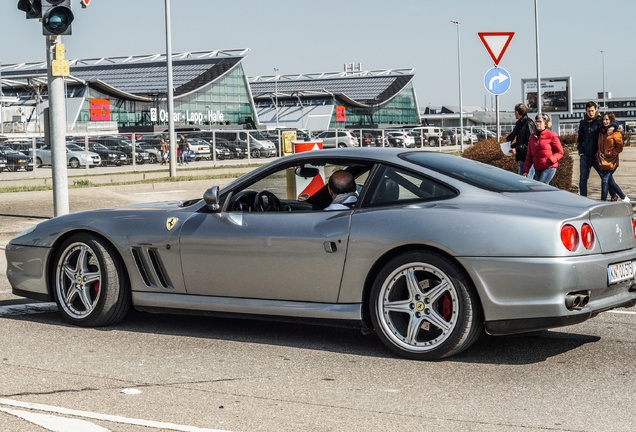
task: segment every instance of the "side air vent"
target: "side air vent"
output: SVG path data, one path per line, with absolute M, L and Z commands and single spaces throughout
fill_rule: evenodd
M 141 278 L 146 286 L 150 288 L 159 288 L 172 289 L 172 287 L 169 283 L 164 266 L 162 265 L 160 257 L 156 250 L 142 247 L 133 247 L 131 250 L 133 258 Z
M 151 261 L 154 269 L 162 287 L 167 288 L 169 285 L 166 278 L 163 270 L 163 266 L 161 265 L 159 257 L 157 255 L 155 250 L 149 248 L 148 254 Z

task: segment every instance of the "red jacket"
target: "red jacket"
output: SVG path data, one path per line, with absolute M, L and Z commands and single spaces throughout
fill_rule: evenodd
M 541 171 L 550 168 L 557 168 L 559 160 L 563 157 L 564 152 L 557 134 L 545 128 L 537 137 L 537 131 L 530 136 L 526 158 L 523 169 L 523 173 L 527 174 L 534 163 L 534 170 Z

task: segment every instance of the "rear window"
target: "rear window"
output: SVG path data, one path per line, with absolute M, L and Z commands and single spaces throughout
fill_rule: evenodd
M 496 167 L 457 156 L 442 153 L 428 152 L 409 152 L 399 156 L 408 161 L 480 188 L 496 192 L 522 192 L 558 190 L 559 189 Z

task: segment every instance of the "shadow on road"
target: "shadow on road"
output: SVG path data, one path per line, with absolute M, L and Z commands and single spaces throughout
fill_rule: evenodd
M 159 314 L 131 311 L 124 321 L 115 326 L 99 328 L 106 332 L 112 330 L 197 338 L 272 345 L 382 358 L 399 358 L 384 347 L 375 335 L 362 333 L 359 329 L 328 326 L 311 323 L 268 321 L 245 318 L 225 318 L 206 316 Z M 551 330 L 511 336 L 495 337 L 484 335 L 468 350 L 455 356 L 442 360 L 463 363 L 518 365 L 540 363 L 550 358 L 600 340 L 599 336 L 577 334 L 573 325 L 572 332 L 567 332 Z M 72 326 L 65 322 L 58 312 L 44 312 L 39 314 L 7 316 L 1 319 L 27 320 L 55 326 Z

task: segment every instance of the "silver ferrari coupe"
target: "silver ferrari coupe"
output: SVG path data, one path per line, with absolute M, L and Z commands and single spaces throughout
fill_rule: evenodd
M 106 326 L 122 321 L 131 307 L 141 311 L 233 314 L 268 319 L 294 319 L 354 325 L 373 331 L 388 348 L 406 358 L 429 360 L 455 355 L 469 347 L 484 331 L 492 335 L 507 335 L 580 323 L 606 310 L 636 305 L 634 266 L 636 255 L 635 227 L 631 205 L 621 202 L 597 202 L 488 165 L 447 154 L 407 149 L 349 148 L 305 152 L 278 159 L 221 188 L 211 187 L 200 198 L 181 202 L 165 202 L 75 213 L 47 220 L 15 236 L 6 247 L 7 275 L 15 295 L 55 302 L 64 318 L 79 326 Z M 332 173 L 343 169 L 354 175 L 358 199 L 354 207 L 325 212 L 332 199 L 326 184 Z

